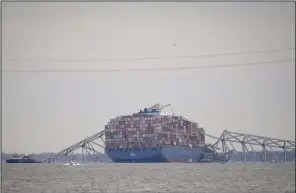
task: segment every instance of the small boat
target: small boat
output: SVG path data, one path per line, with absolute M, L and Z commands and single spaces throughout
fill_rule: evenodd
M 71 160 L 71 161 L 63 165 L 81 165 L 81 164 L 73 160 Z
M 36 161 L 33 157 L 29 155 L 25 155 L 22 157 L 21 157 L 17 154 L 16 154 L 11 158 L 6 160 L 6 163 L 41 163 L 41 161 Z
M 190 158 L 191 159 L 187 160 L 187 163 L 192 163 L 192 159 Z

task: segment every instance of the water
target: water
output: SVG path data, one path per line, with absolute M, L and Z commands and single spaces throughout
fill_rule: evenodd
M 56 164 L 2 164 L 2 193 L 13 193 L 17 192 L 22 193 L 53 193 L 82 193 L 101 192 L 99 193 L 134 192 L 145 193 L 152 192 L 177 192 L 220 193 L 224 192 L 231 193 L 243 193 L 247 192 L 254 193 L 260 192 L 273 193 L 290 193 L 295 192 L 295 163 L 278 164 L 264 163 L 249 163 L 245 164 L 239 163 L 217 164 L 116 164 L 108 163 L 110 164 L 94 164 L 75 166 L 68 166 Z

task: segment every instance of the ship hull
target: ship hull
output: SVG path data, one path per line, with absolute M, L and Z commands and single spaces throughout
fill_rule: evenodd
M 5 163 L 42 163 L 40 161 L 30 160 L 16 159 L 9 159 L 5 161 L 7 162 Z
M 116 163 L 164 163 L 177 162 L 181 163 L 188 162 L 189 160 L 193 162 L 199 162 L 204 151 L 204 147 L 192 147 L 194 148 L 184 147 L 175 146 L 173 147 L 154 148 L 138 149 L 124 149 L 126 148 L 118 149 L 105 149 L 105 152 L 112 161 Z

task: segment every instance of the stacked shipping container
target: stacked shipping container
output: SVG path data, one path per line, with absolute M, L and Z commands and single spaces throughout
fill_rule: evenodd
M 142 148 L 148 147 L 169 146 L 175 145 L 188 146 L 191 144 L 193 146 L 203 146 L 205 143 L 205 139 L 202 128 L 198 128 L 198 124 L 186 120 L 180 116 L 147 115 L 143 114 L 135 114 L 132 116 L 124 116 L 118 117 L 111 119 L 105 127 L 105 146 L 108 148 L 133 148 L 137 147 Z

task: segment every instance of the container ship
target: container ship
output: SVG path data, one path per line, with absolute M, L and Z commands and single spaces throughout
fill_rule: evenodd
M 170 162 L 203 162 L 205 155 L 213 155 L 214 152 L 205 145 L 205 137 L 203 128 L 199 128 L 197 123 L 189 121 L 187 117 L 179 116 L 172 114 L 162 113 L 162 109 L 171 105 L 160 106 L 160 104 L 156 104 L 137 113 L 130 115 L 116 117 L 110 120 L 105 127 L 105 152 L 112 161 L 116 163 L 154 163 L 161 162 L 165 163 Z M 210 157 L 206 158 L 211 160 L 214 158 Z
M 25 156 L 21 157 L 19 155 L 15 155 L 11 158 L 6 160 L 6 163 L 41 163 L 41 161 L 36 161 L 33 157 L 28 155 L 23 155 Z

